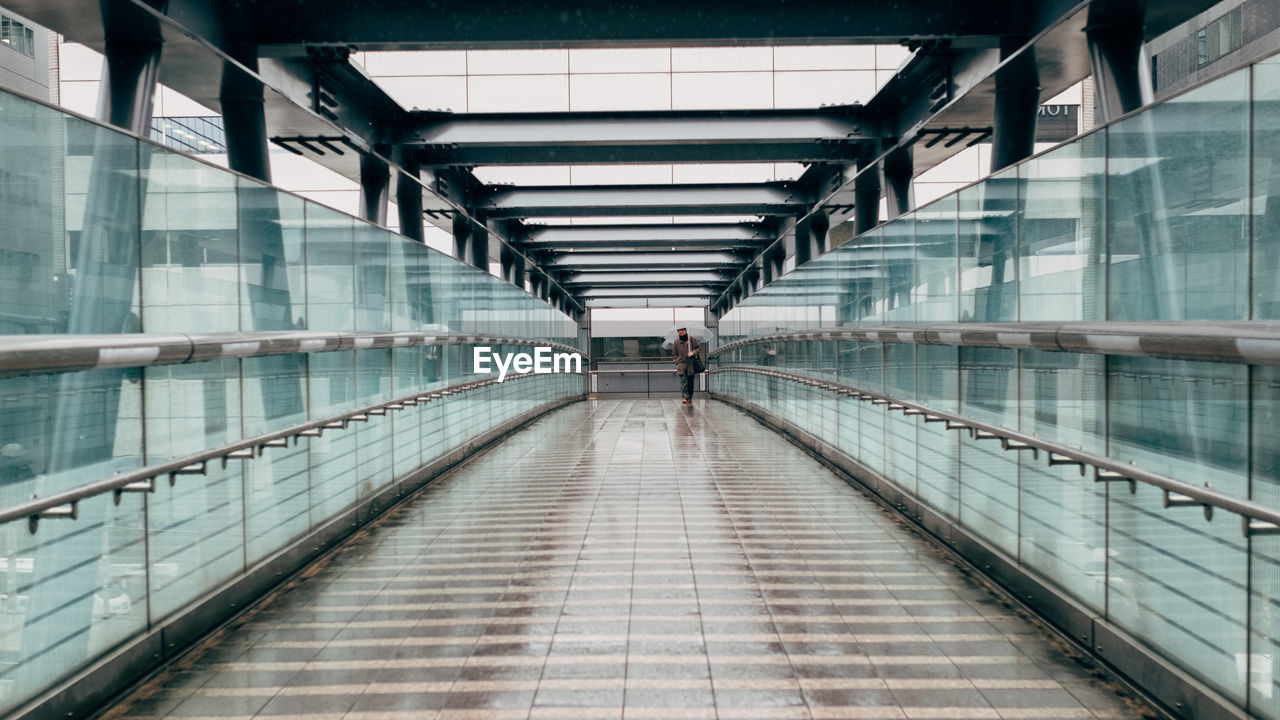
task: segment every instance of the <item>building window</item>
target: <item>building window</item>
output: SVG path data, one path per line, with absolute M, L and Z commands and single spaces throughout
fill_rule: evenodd
M 33 29 L 26 26 L 21 22 L 6 15 L 0 14 L 0 45 L 6 46 L 27 56 L 34 57 L 35 51 L 35 41 Z
M 1214 21 L 1197 33 L 1197 69 L 1214 61 L 1241 47 L 1243 43 L 1242 7 L 1238 7 Z

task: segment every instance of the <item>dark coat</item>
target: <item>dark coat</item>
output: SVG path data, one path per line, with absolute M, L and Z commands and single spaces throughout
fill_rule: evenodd
M 702 347 L 700 341 L 689 335 L 686 340 L 677 339 L 673 344 L 673 361 L 676 366 L 676 375 L 695 375 L 693 364 L 688 361 L 688 354 L 691 348 L 700 353 Z

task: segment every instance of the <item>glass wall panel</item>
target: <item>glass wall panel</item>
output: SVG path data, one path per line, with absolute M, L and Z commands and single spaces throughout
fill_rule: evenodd
M 362 331 L 391 331 L 391 292 L 389 286 L 390 243 L 396 236 L 378 227 L 357 221 L 354 225 L 356 316 L 354 329 Z
M 1097 610 L 1104 608 L 1106 567 L 1106 484 L 1095 483 L 1075 465 L 1049 467 L 1042 453 L 1038 458 L 1025 451 L 1021 453 L 1020 496 L 1021 560 Z M 1022 432 L 1053 442 L 1105 455 L 1105 408 L 1103 366 L 1101 357 L 1070 353 L 1022 351 L 1020 420 Z
M 1164 509 L 1161 489 L 1139 483 L 1135 496 L 1117 486 L 1111 489 L 1110 509 L 1108 619 L 1140 637 L 1180 665 L 1193 666 L 1199 676 L 1237 701 L 1243 701 L 1245 684 L 1247 593 L 1247 553 L 1238 522 L 1206 522 L 1200 507 Z
M 153 619 L 161 619 L 245 568 L 243 474 L 240 460 L 207 462 L 206 475 L 178 476 L 175 484 L 158 481 L 156 492 L 149 497 L 147 517 L 150 558 L 151 611 Z M 153 464 L 226 444 L 242 437 L 240 369 L 238 360 L 232 359 L 192 364 L 149 368 L 146 377 L 147 464 Z
M 1280 319 L 1280 56 L 1273 56 L 1254 65 L 1252 69 L 1252 135 L 1253 183 L 1251 216 L 1253 237 L 1252 276 L 1254 288 L 1252 319 Z
M 138 141 L 108 129 L 69 117 L 65 125 L 67 136 L 65 175 L 67 245 L 65 251 L 65 261 L 68 269 L 66 291 L 69 298 L 65 328 L 56 330 L 71 333 L 116 333 L 141 331 L 140 281 L 139 253 L 141 228 L 139 211 L 142 190 L 139 176 Z M 54 244 L 50 249 L 56 251 L 61 245 Z M 6 248 L 12 236 L 5 236 Z
M 1239 497 L 1247 497 L 1247 434 L 1241 432 L 1249 420 L 1247 367 L 1189 361 L 1113 356 L 1108 359 L 1108 388 L 1110 455 L 1124 461 L 1130 461 L 1147 470 L 1178 478 L 1199 478 L 1211 488 Z
M 887 324 L 901 325 L 914 323 L 916 319 L 916 309 L 913 301 L 917 284 L 916 261 L 915 214 L 906 214 L 883 226 L 882 233 L 883 242 L 882 247 L 885 279 L 884 318 Z
M 1018 556 L 1019 509 L 1018 458 L 1004 451 L 997 440 L 978 440 L 967 434 L 962 434 L 960 454 L 961 498 L 961 522 L 976 531 L 1012 556 Z M 960 351 L 961 411 L 963 415 L 1016 430 L 1018 421 L 1018 352 L 1004 349 L 961 347 Z
M 959 290 L 957 252 L 957 214 L 958 204 L 956 195 L 950 195 L 915 212 L 916 262 L 916 283 L 915 290 L 916 320 L 921 323 L 935 323 L 956 322 L 959 316 Z
M 228 332 L 240 329 L 239 248 L 237 226 L 237 177 L 220 169 L 149 144 L 141 144 L 142 181 L 144 189 L 141 242 L 142 290 L 142 327 L 148 332 Z
M 1026 162 L 1020 169 L 1021 187 L 1019 227 L 1019 319 L 1025 321 L 1048 320 L 1101 320 L 1106 318 L 1103 252 L 1103 233 L 1106 173 L 1106 133 L 1094 133 Z
M 898 411 L 885 411 L 885 442 L 889 477 L 898 484 L 913 493 L 917 492 L 916 481 L 916 417 L 907 416 Z M 888 394 L 897 399 L 916 400 L 916 345 L 903 343 L 885 343 L 885 376 Z
M 980 322 L 1017 321 L 1017 243 L 1018 167 L 1014 166 L 962 191 L 957 194 L 958 208 L 959 267 L 961 296 L 960 320 Z
M 69 275 L 66 253 L 66 219 L 64 215 L 64 174 L 69 167 L 86 176 L 92 169 L 91 155 L 70 159 L 65 118 L 57 111 L 14 96 L 6 96 L 4 110 L 0 115 L 0 216 L 4 222 L 0 243 L 0 306 L 5 309 L 0 318 L 0 335 L 66 332 Z M 119 143 L 124 152 L 103 156 L 125 164 L 116 168 L 122 181 L 136 183 L 136 156 L 128 152 L 132 143 Z M 127 304 L 132 298 L 131 291 L 120 299 Z M 81 152 L 91 151 L 91 147 L 81 146 Z M 116 290 L 132 290 L 130 284 Z M 76 209 L 83 210 L 83 197 Z
M 355 330 L 355 300 L 356 286 L 354 236 L 354 220 L 350 217 L 309 202 L 305 206 L 306 231 L 307 303 L 307 330 Z
M 304 202 L 300 199 L 240 177 L 237 191 L 240 252 L 240 284 L 241 330 L 261 331 L 306 329 L 306 271 L 304 253 L 305 227 Z
M 944 423 L 921 423 L 917 424 L 918 464 L 918 490 L 920 497 L 948 517 L 955 518 L 959 517 L 959 470 L 960 432 L 946 430 Z M 959 408 L 959 349 L 953 346 L 922 345 L 917 347 L 919 402 L 930 408 L 947 412 L 957 412 Z
M 1239 320 L 1248 318 L 1248 259 L 1249 141 L 1249 77 L 1247 69 L 1219 79 L 1108 127 L 1108 232 L 1110 259 L 1110 319 L 1131 321 L 1208 319 Z

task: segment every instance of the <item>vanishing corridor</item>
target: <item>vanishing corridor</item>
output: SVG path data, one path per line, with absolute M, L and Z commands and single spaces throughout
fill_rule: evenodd
M 107 717 L 504 719 L 545 718 L 1137 718 L 1144 712 L 1068 657 L 1048 634 L 957 569 L 951 560 L 801 450 L 728 405 L 708 401 L 602 400 L 575 404 L 542 419 L 446 476 L 368 529 L 111 711 Z

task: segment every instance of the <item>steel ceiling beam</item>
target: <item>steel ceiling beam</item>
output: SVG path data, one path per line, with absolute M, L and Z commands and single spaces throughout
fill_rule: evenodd
M 756 249 L 774 241 L 778 235 L 765 224 L 667 224 L 663 225 L 578 226 L 525 227 L 533 228 L 519 239 L 518 245 L 529 251 L 582 250 L 607 250 L 615 252 L 651 252 L 657 250 L 703 250 Z
M 420 124 L 397 139 L 395 143 L 418 147 L 424 165 L 493 165 L 712 162 L 828 162 L 853 159 L 860 144 L 880 140 L 859 118 L 859 106 L 807 110 L 676 111 L 472 114 L 457 116 L 434 113 L 414 113 L 410 116 L 422 118 Z
M 498 189 L 475 205 L 475 210 L 493 218 L 559 217 L 578 216 L 590 217 L 654 215 L 790 215 L 807 208 L 812 200 L 782 182 L 757 184 L 635 185 L 605 186 L 550 186 Z
M 639 286 L 662 287 L 691 287 L 720 286 L 729 282 L 731 276 L 727 273 L 708 271 L 679 271 L 673 270 L 651 271 L 642 271 L 634 269 L 611 271 L 602 269 L 585 272 L 573 272 L 563 275 L 563 284 L 572 288 L 587 285 L 593 288 L 610 287 L 634 287 Z
M 297 0 L 259 0 L 234 4 L 233 15 L 257 44 L 283 46 L 280 52 L 291 52 L 291 46 L 326 44 L 356 44 L 363 50 L 510 48 L 635 47 L 661 45 L 754 45 L 888 43 L 920 38 L 989 38 L 1016 32 L 1016 11 L 1025 0 L 987 0 L 978 10 L 971 4 L 949 0 L 915 0 L 909 3 L 778 3 L 773 0 L 649 0 L 643 3 L 602 3 L 595 0 L 562 0 L 534 3 L 521 0 L 438 0 L 428 3 L 406 3 L 401 0 L 365 0 L 356 4 L 342 0 L 308 0 L 306 14 L 299 14 Z
M 708 295 L 716 291 L 710 286 L 691 286 L 677 288 L 667 287 L 645 287 L 589 288 L 582 290 L 580 294 L 583 300 L 611 298 L 658 297 L 667 297 L 681 295 Z
M 559 253 L 544 262 L 544 266 L 558 268 L 626 268 L 624 269 L 679 267 L 718 268 L 736 267 L 742 264 L 746 258 L 736 254 L 721 252 L 672 252 L 658 253 L 636 252 L 612 253 L 588 252 Z

